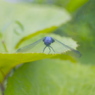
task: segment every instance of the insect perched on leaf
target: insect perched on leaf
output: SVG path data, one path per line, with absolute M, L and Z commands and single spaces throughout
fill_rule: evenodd
M 40 39 L 33 43 L 21 48 L 16 51 L 19 52 L 32 52 L 43 53 L 41 52 L 45 53 L 49 53 L 47 54 L 54 53 L 63 53 L 67 51 L 72 51 L 79 56 L 81 56 L 80 52 L 76 50 L 61 42 L 54 38 L 48 36 L 46 37 L 45 37 L 41 39 Z

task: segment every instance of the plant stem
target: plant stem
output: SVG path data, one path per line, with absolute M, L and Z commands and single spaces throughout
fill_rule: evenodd
M 0 92 L 1 90 L 0 95 L 4 95 L 4 87 L 3 83 L 0 83 Z M 5 76 L 3 71 L 0 69 L 0 71 L 3 77 Z
M 8 52 L 8 50 L 4 41 L 2 41 L 2 43 L 6 52 Z
M 0 83 L 0 90 L 2 95 L 4 95 L 4 88 L 3 83 Z

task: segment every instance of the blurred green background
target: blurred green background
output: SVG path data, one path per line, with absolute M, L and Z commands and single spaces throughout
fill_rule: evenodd
M 77 48 L 81 53 L 82 54 L 81 58 L 78 58 L 76 64 L 72 61 L 68 60 L 64 60 L 64 58 L 60 57 L 56 57 L 51 59 L 47 59 L 43 58 L 43 60 L 32 62 L 27 63 L 29 64 L 24 64 L 20 67 L 15 70 L 14 72 L 12 71 L 13 74 L 9 77 L 7 83 L 5 87 L 5 95 L 95 95 L 95 69 L 95 58 L 94 60 L 95 54 L 95 10 L 95 0 L 7 0 L 5 1 L 12 4 L 16 4 L 20 6 L 20 4 L 28 4 L 31 8 L 32 4 L 39 5 L 40 7 L 44 5 L 45 6 L 53 6 L 58 7 L 62 9 L 64 9 L 70 14 L 72 19 L 64 24 L 58 25 L 57 29 L 56 27 L 55 27 L 49 30 L 50 31 L 57 35 L 73 38 L 78 44 L 80 46 Z M 40 24 L 39 16 L 37 16 L 38 21 L 37 24 L 41 26 Z M 23 25 L 25 24 L 19 23 L 19 19 L 18 21 L 19 25 L 21 25 L 23 32 Z M 28 16 L 27 16 L 25 21 L 30 17 Z M 41 15 L 45 15 L 45 13 L 41 13 Z M 48 15 L 46 19 L 46 21 L 48 21 Z M 45 22 L 43 20 L 44 23 L 41 22 L 42 26 Z M 28 25 L 25 26 L 29 28 L 33 25 L 28 27 Z M 55 18 L 57 18 L 56 14 L 55 13 Z M 4 15 L 5 18 L 7 18 L 7 14 L 6 16 Z M 18 14 L 22 12 L 20 10 Z M 36 26 L 35 24 L 32 28 Z M 8 12 L 5 13 L 8 14 Z M 44 32 L 45 31 L 41 32 L 44 33 Z M 9 20 L 10 22 L 10 17 Z M 34 21 L 36 20 L 35 18 Z

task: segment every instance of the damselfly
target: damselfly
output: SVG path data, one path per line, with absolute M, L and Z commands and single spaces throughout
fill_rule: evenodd
M 63 53 L 67 51 L 72 51 L 79 56 L 81 56 L 80 52 L 63 43 L 56 39 L 48 36 L 46 37 L 45 37 L 41 39 L 40 39 L 33 43 L 21 48 L 16 51 L 19 52 L 32 52 L 45 53 L 50 53 L 48 54 L 53 53 Z

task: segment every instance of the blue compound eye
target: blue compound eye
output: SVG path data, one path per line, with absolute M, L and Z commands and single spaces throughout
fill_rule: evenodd
M 54 40 L 52 37 L 45 37 L 43 41 L 46 46 L 50 46 L 51 44 L 52 42 L 53 44 Z
M 54 38 L 48 36 L 46 37 L 45 37 L 41 39 L 40 39 L 33 43 L 21 48 L 16 51 L 19 52 L 27 52 L 31 53 L 29 52 L 43 53 L 53 53 L 51 54 L 56 53 L 63 53 L 69 50 L 70 51 L 72 51 L 79 56 L 81 56 L 80 52 L 76 50 L 61 42 Z

